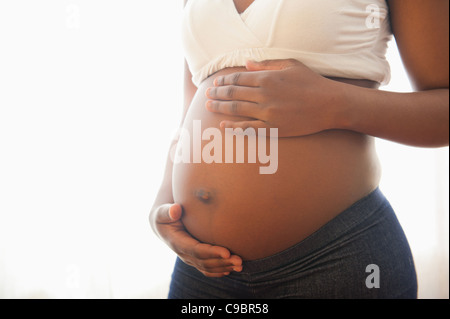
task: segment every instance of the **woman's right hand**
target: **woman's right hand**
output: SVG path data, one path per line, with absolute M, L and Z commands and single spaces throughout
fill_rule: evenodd
M 193 238 L 186 230 L 181 220 L 182 212 L 182 207 L 178 204 L 166 204 L 153 209 L 150 215 L 150 222 L 152 227 L 155 232 L 178 256 L 185 263 L 195 268 L 208 277 L 222 277 L 228 275 L 233 271 L 240 272 L 242 269 L 242 260 L 239 256 L 231 255 L 230 251 L 223 247 L 202 243 Z

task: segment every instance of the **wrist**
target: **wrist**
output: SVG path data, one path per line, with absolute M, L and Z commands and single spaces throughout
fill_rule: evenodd
M 156 226 L 156 212 L 157 208 L 153 207 L 152 208 L 149 214 L 149 222 L 150 226 L 156 236 L 160 238 L 160 235 Z
M 332 87 L 329 89 L 330 95 L 331 93 L 330 101 L 327 106 L 327 114 L 329 114 L 327 121 L 329 129 L 337 129 L 350 130 L 352 126 L 351 95 L 351 86 L 341 82 L 333 81 Z

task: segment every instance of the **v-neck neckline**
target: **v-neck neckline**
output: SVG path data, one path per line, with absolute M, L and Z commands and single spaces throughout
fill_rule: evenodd
M 238 10 L 234 1 L 235 0 L 228 0 L 231 1 L 233 6 L 236 13 L 236 14 L 240 15 L 240 16 L 245 14 L 255 3 L 258 0 L 253 0 L 253 1 L 244 11 L 240 12 Z
M 254 45 L 257 46 L 264 46 L 266 42 L 265 40 L 261 40 L 260 38 L 256 36 L 254 31 L 248 23 L 248 19 L 255 13 L 256 6 L 255 6 L 258 2 L 262 2 L 260 4 L 264 4 L 264 0 L 254 0 L 241 14 L 237 10 L 235 4 L 233 0 L 218 0 L 227 7 L 227 11 L 228 11 L 232 19 L 236 21 L 242 27 L 244 31 L 252 37 L 252 39 L 256 41 Z M 278 0 L 276 7 L 279 8 L 280 4 L 279 3 L 283 0 Z M 273 19 L 276 19 L 275 15 L 270 22 L 271 26 L 273 23 Z M 274 14 L 277 14 L 278 9 L 276 9 Z M 205 1 L 211 1 L 209 0 L 202 0 Z M 269 40 L 271 37 L 269 34 Z

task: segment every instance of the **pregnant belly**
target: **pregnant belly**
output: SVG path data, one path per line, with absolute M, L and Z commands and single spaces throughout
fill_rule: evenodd
M 200 85 L 186 116 L 173 168 L 173 194 L 175 202 L 183 206 L 183 222 L 190 234 L 202 242 L 223 246 L 246 260 L 263 258 L 283 250 L 304 239 L 353 203 L 369 193 L 379 184 L 379 168 L 372 138 L 350 131 L 335 130 L 304 137 L 286 138 L 260 138 L 229 134 L 219 130 L 219 123 L 224 119 L 237 119 L 232 117 L 208 112 L 205 108 L 205 90 L 212 85 L 213 76 Z M 235 73 L 236 69 L 225 69 L 218 74 Z

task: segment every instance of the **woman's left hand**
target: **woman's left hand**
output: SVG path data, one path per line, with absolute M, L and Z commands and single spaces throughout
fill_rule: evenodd
M 239 72 L 227 75 L 219 76 L 214 80 L 214 87 L 208 89 L 206 94 L 209 99 L 206 104 L 207 109 L 212 112 L 251 118 L 253 120 L 241 121 L 221 121 L 221 128 L 252 128 L 256 130 L 260 128 L 278 128 L 278 137 L 284 137 L 301 136 L 313 134 L 329 129 L 333 129 L 335 116 L 338 111 L 337 99 L 340 87 L 337 83 L 314 72 L 298 61 L 290 59 L 288 60 L 272 60 L 260 62 L 247 62 L 246 68 L 249 72 Z

